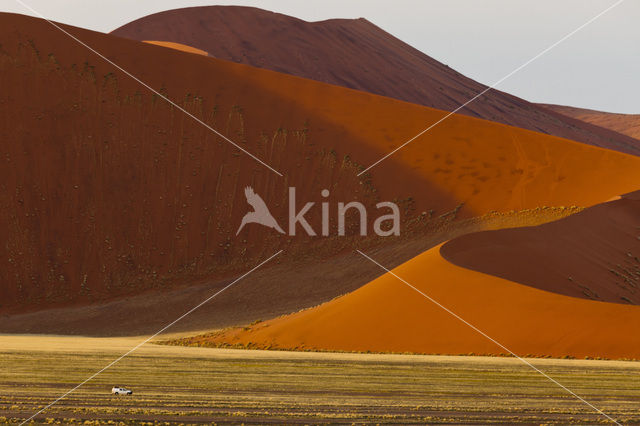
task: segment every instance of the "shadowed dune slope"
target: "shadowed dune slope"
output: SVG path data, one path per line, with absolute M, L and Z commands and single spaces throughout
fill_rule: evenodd
M 640 304 L 640 193 L 626 195 L 620 199 L 592 207 L 564 219 L 533 227 L 482 232 L 465 235 L 446 243 L 441 250 L 443 257 L 456 265 L 493 275 L 545 290 L 572 296 L 610 302 Z
M 0 241 L 0 312 L 11 312 L 94 303 L 148 291 L 159 292 L 207 278 L 218 282 L 248 270 L 281 248 L 286 252 L 281 261 L 312 262 L 351 250 L 358 240 L 358 216 L 347 217 L 347 238 L 337 237 L 337 202 L 360 201 L 368 208 L 367 229 L 381 213 L 374 206 L 380 201 L 395 201 L 400 205 L 403 231 L 429 229 L 429 223 L 442 217 L 467 218 L 493 211 L 532 209 L 542 206 L 588 206 L 636 189 L 640 178 L 640 158 L 463 115 L 453 116 L 361 177 L 359 171 L 445 115 L 443 111 L 271 71 L 66 26 L 73 34 L 281 172 L 282 178 L 130 79 L 43 20 L 18 15 L 0 13 Z M 241 219 L 248 210 L 243 189 L 249 184 L 261 195 L 282 227 L 286 229 L 289 186 L 296 187 L 298 211 L 306 201 L 317 203 L 305 217 L 318 233 L 322 200 L 330 203 L 332 215 L 329 238 L 306 236 L 299 227 L 295 237 L 286 236 L 252 223 L 235 236 Z M 325 200 L 319 194 L 327 187 L 332 194 Z M 387 240 L 368 239 L 367 244 L 381 244 Z
M 640 114 L 629 114 L 611 113 L 568 106 L 545 104 L 539 104 L 543 107 L 564 115 L 570 117 L 602 127 L 610 129 L 619 133 L 627 135 L 636 139 L 640 139 Z
M 640 307 L 591 301 L 547 292 L 456 266 L 445 260 L 436 247 L 392 270 L 400 277 L 518 355 L 624 358 L 640 359 Z M 243 345 L 258 348 L 288 348 L 322 350 L 409 352 L 443 354 L 500 354 L 508 352 L 388 273 L 354 292 L 314 308 L 241 329 L 231 329 L 206 337 L 187 339 L 190 344 L 200 340 L 216 344 Z
M 174 49 L 190 53 L 194 53 L 206 56 L 208 56 L 208 53 L 206 51 L 199 49 L 186 45 L 178 43 L 163 41 L 148 40 L 144 40 L 144 42 Z
M 114 30 L 113 35 L 139 40 L 167 40 L 199 48 L 218 58 L 260 67 L 394 98 L 451 112 L 487 87 L 468 78 L 401 41 L 365 19 L 335 19 L 318 22 L 308 22 L 281 14 L 255 8 L 231 6 L 207 6 L 165 11 L 141 18 Z M 558 114 L 516 97 L 496 90 L 492 90 L 460 111 L 464 114 L 638 155 L 640 151 L 640 144 L 634 139 L 616 132 Z
M 356 252 L 350 250 L 328 258 L 323 252 L 316 252 L 313 256 L 294 254 L 297 259 L 291 261 L 288 249 L 275 265 L 261 268 L 238 282 L 228 291 L 223 292 L 172 327 L 169 332 L 188 332 L 192 334 L 202 331 L 244 325 L 263 319 L 273 318 L 323 303 L 357 289 L 378 277 L 381 271 L 374 269 Z M 162 291 L 149 292 L 85 305 L 57 307 L 0 317 L 0 333 L 68 334 L 101 336 L 144 335 L 152 334 L 191 309 L 196 301 L 202 301 L 229 284 L 232 280 L 213 277 L 198 281 L 189 281 L 189 287 L 166 288 Z M 573 209 L 549 208 L 510 213 L 494 213 L 480 217 L 460 220 L 449 217 L 427 222 L 427 227 L 408 231 L 378 247 L 377 258 L 383 264 L 394 267 L 455 236 L 477 231 L 540 224 L 576 213 Z M 352 247 L 355 243 L 354 238 L 345 242 L 345 247 Z M 114 318 L 127 318 L 126 322 L 113 322 Z M 357 243 L 362 248 L 362 240 Z

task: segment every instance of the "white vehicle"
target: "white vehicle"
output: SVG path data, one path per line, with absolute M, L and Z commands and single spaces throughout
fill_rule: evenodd
M 117 386 L 114 386 L 112 389 L 112 394 L 117 395 L 130 395 L 133 393 L 132 390 L 129 390 L 125 388 Z

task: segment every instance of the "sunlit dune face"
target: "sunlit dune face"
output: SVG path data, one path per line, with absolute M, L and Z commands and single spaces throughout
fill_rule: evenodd
M 638 358 L 640 337 L 635 331 L 640 324 L 640 311 L 637 306 L 598 302 L 555 294 L 453 265 L 440 255 L 440 247 L 435 247 L 393 270 L 396 275 L 519 355 L 542 355 L 583 357 Z M 406 285 L 395 276 L 387 273 L 357 290 L 319 306 L 244 328 L 230 329 L 208 338 L 215 343 L 263 348 L 300 349 L 341 351 L 408 352 L 443 354 L 502 354 L 505 350 Z
M 143 42 L 174 49 L 186 52 L 191 53 L 199 54 L 204 56 L 208 56 L 208 52 L 194 47 L 178 43 L 173 42 L 163 41 L 146 40 Z

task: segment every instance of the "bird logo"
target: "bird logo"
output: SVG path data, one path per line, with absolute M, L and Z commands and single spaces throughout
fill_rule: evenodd
M 255 193 L 252 187 L 246 186 L 244 191 L 248 204 L 252 206 L 254 210 L 246 213 L 242 220 L 241 224 L 237 231 L 236 235 L 238 235 L 245 225 L 249 223 L 257 223 L 274 229 L 283 234 L 284 232 L 271 214 L 264 201 L 259 195 Z

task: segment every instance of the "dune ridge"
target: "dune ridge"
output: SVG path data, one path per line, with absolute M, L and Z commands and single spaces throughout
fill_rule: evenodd
M 137 40 L 169 40 L 202 49 L 214 57 L 369 92 L 451 112 L 485 89 L 486 85 L 474 81 L 403 42 L 365 19 L 333 19 L 317 22 L 308 22 L 292 17 L 256 8 L 236 6 L 203 6 L 164 11 L 138 19 L 115 30 L 111 34 Z M 460 113 L 632 154 L 640 155 L 640 146 L 637 140 L 608 129 L 559 114 L 498 90 L 490 90 L 481 99 L 466 106 Z
M 191 53 L 199 54 L 204 56 L 208 56 L 208 52 L 194 47 L 178 43 L 166 41 L 148 40 L 143 40 L 144 42 L 174 49 L 186 52 Z
M 601 357 L 615 359 L 640 359 L 640 336 L 635 332 L 640 324 L 640 307 L 585 300 L 551 293 L 453 265 L 440 256 L 440 245 L 393 269 L 394 273 L 519 356 L 586 357 Z M 349 294 L 317 307 L 247 327 L 230 329 L 207 335 L 180 340 L 173 343 L 184 344 L 280 349 L 444 354 L 508 355 L 505 349 L 482 335 L 403 283 L 387 272 L 379 278 Z M 372 263 L 371 268 L 380 268 Z
M 544 104 L 540 104 L 541 106 L 566 116 L 570 117 L 602 127 L 610 129 L 619 133 L 627 135 L 636 139 L 640 139 L 640 114 L 629 114 L 613 113 L 561 105 Z
M 448 242 L 440 249 L 443 257 L 456 265 L 556 293 L 595 300 L 619 303 L 640 304 L 640 196 L 637 192 L 606 203 L 595 206 L 563 219 L 534 227 L 507 229 L 468 234 Z

